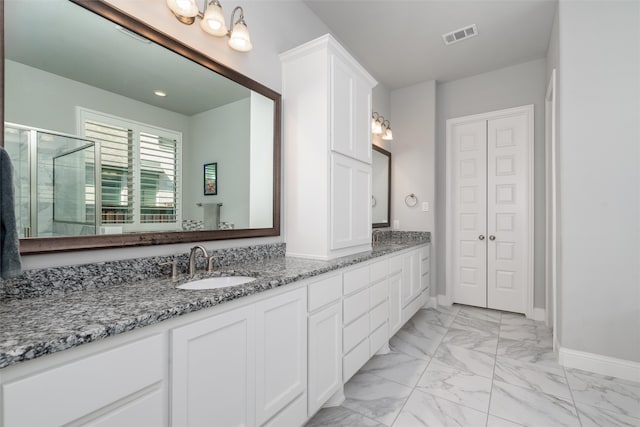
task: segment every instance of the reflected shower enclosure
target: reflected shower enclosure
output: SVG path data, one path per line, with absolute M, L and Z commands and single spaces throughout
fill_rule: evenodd
M 4 138 L 4 147 L 13 161 L 17 225 L 20 238 L 80 235 L 94 235 L 97 230 L 96 212 L 100 212 L 100 207 L 95 204 L 100 201 L 99 191 L 96 187 L 96 173 L 99 156 L 99 147 L 92 141 L 56 132 L 9 123 L 5 123 Z

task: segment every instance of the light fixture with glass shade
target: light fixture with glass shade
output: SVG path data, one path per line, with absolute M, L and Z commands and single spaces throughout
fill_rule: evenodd
M 371 127 L 372 131 L 372 134 L 377 135 L 383 134 L 382 133 L 382 121 L 379 119 L 383 116 L 380 116 L 377 112 L 373 112 L 372 115 L 372 123 Z
M 242 7 L 238 6 L 232 11 L 231 20 L 233 26 L 229 35 L 229 46 L 237 51 L 246 52 L 251 50 L 252 46 L 249 33 L 245 21 Z M 233 24 L 233 19 L 235 15 L 236 11 L 240 11 L 240 15 L 237 21 Z
M 387 120 L 385 120 L 382 125 L 383 131 L 382 135 L 382 139 L 385 140 L 389 141 L 393 140 L 393 134 L 390 126 L 390 122 Z
M 247 52 L 252 49 L 252 45 L 246 24 L 242 7 L 238 6 L 233 9 L 231 16 L 231 22 L 232 26 L 231 31 L 227 28 L 223 14 L 222 7 L 218 0 L 211 0 L 207 5 L 207 0 L 204 0 L 204 12 L 201 12 L 195 0 L 167 0 L 167 5 L 177 19 L 183 24 L 190 25 L 195 22 L 196 16 L 201 19 L 200 26 L 202 30 L 211 35 L 219 37 L 229 36 L 229 40 L 228 44 L 233 49 L 242 52 Z M 239 17 L 234 23 L 234 17 L 237 11 L 239 11 Z
M 206 8 L 200 24 L 203 31 L 215 36 L 221 37 L 226 35 L 228 31 L 223 14 L 222 7 L 218 0 L 212 0 Z
M 167 5 L 177 19 L 182 23 L 187 25 L 191 25 L 195 20 L 195 18 L 200 12 L 195 0 L 167 0 Z

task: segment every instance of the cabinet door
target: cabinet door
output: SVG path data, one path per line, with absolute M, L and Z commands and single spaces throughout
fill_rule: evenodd
M 241 426 L 255 426 L 255 331 L 254 306 L 241 308 L 172 330 L 172 426 L 199 426 L 208 425 Z
M 331 150 L 370 164 L 371 160 L 371 134 L 370 130 L 371 110 L 371 88 L 346 62 L 336 55 L 331 55 Z
M 278 412 L 295 400 L 298 396 L 306 391 L 307 383 L 307 360 L 306 287 L 297 290 L 282 294 L 257 303 L 255 308 L 256 318 L 256 417 L 258 425 L 262 425 Z M 304 422 L 303 418 L 300 423 Z
M 371 166 L 336 153 L 331 153 L 331 246 L 332 250 L 351 247 L 370 243 L 371 235 Z
M 413 251 L 403 256 L 403 281 L 402 285 L 403 289 L 402 294 L 403 307 L 417 297 L 420 291 L 420 255 L 419 251 Z
M 403 277 L 402 272 L 396 272 L 390 276 L 389 281 L 389 335 L 392 336 L 399 330 L 402 325 L 402 287 Z
M 313 415 L 342 385 L 342 324 L 340 303 L 336 303 L 321 311 L 309 316 L 308 333 L 308 350 L 309 354 L 308 377 L 308 416 Z

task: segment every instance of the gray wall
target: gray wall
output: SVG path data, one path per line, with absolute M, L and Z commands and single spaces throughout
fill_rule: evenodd
M 558 144 L 559 138 L 559 129 L 561 125 L 560 112 L 558 108 L 560 95 L 558 91 L 558 78 L 560 74 L 559 51 L 559 29 L 558 8 L 555 15 L 547 53 L 547 58 L 546 81 L 548 85 L 554 68 L 556 72 L 556 90 L 554 94 L 556 105 L 555 118 L 556 116 L 556 144 Z M 552 305 L 555 298 L 556 310 L 555 317 L 556 328 L 555 333 L 557 342 L 562 342 L 562 300 L 560 291 L 562 283 L 556 280 L 556 292 L 549 300 Z M 555 256 L 557 277 L 559 277 L 562 266 L 560 260 L 560 255 L 557 248 L 561 247 L 561 224 L 556 220 L 556 252 Z M 560 177 L 556 173 L 556 212 L 560 211 L 562 205 L 558 201 L 561 197 L 561 191 L 558 184 Z M 546 318 L 551 319 L 549 312 Z M 549 307 L 548 310 L 553 310 L 553 307 Z M 556 157 L 558 150 L 556 146 Z
M 558 82 L 560 118 L 559 144 L 561 263 L 562 347 L 633 361 L 640 362 L 640 80 L 640 2 L 597 1 L 585 2 L 560 1 L 559 6 L 559 46 L 561 71 Z
M 222 203 L 220 221 L 233 223 L 236 228 L 249 228 L 250 121 L 250 97 L 241 100 L 192 116 L 190 120 L 192 139 L 189 143 L 188 150 L 184 150 L 183 165 L 184 182 L 183 186 L 184 202 L 183 219 L 203 220 L 203 207 L 197 207 L 195 203 Z M 203 182 L 203 164 L 217 162 L 218 195 L 204 195 Z
M 391 226 L 394 220 L 399 221 L 399 230 L 429 231 L 436 236 L 434 207 L 436 180 L 435 170 L 436 122 L 436 81 L 428 81 L 390 92 L 390 99 L 394 139 L 391 144 L 392 158 L 392 187 L 391 210 Z M 430 267 L 432 273 L 436 267 L 436 262 L 441 262 L 434 256 L 439 242 L 432 240 L 431 248 Z M 418 200 L 417 206 L 408 207 L 405 202 L 406 197 L 413 192 Z M 429 203 L 429 210 L 425 212 L 421 209 L 423 203 Z M 431 293 L 435 296 L 436 286 L 431 285 Z
M 436 81 L 429 81 L 392 91 L 390 98 L 393 115 L 393 127 L 394 139 L 392 145 L 393 162 L 392 169 L 392 221 L 399 221 L 399 230 L 422 231 L 434 231 L 435 222 L 433 209 L 423 213 L 421 206 L 423 202 L 428 202 L 431 206 L 435 197 L 435 110 L 436 104 L 435 93 Z M 406 197 L 413 192 L 418 200 L 418 205 L 409 208 L 405 203 Z
M 534 104 L 535 113 L 534 172 L 535 176 L 534 187 L 534 226 L 535 230 L 534 253 L 535 264 L 534 269 L 535 295 L 534 306 L 541 307 L 545 306 L 544 286 L 545 213 L 544 148 L 544 110 L 546 59 L 537 60 L 450 82 L 438 84 L 436 96 L 437 102 L 436 162 L 436 228 L 435 237 L 437 268 L 435 275 L 439 294 L 445 294 L 445 226 L 446 215 L 445 210 L 446 196 L 445 192 L 446 172 L 446 119 L 487 112 L 530 104 Z

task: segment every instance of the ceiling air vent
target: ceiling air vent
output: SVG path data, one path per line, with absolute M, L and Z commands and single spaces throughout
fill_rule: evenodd
M 442 35 L 443 40 L 446 45 L 449 45 L 475 36 L 479 33 L 475 24 L 472 25 L 468 26 Z

